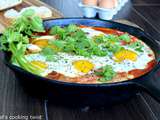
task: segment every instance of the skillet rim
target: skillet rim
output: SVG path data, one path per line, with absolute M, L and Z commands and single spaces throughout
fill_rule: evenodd
M 26 76 L 31 76 L 39 80 L 43 80 L 50 83 L 55 84 L 63 85 L 67 86 L 84 87 L 110 87 L 114 86 L 127 85 L 132 84 L 130 85 L 137 84 L 133 81 L 139 80 L 148 75 L 149 74 L 154 74 L 154 70 L 158 65 L 159 61 L 157 60 L 156 59 L 157 63 L 152 70 L 151 70 L 143 75 L 139 77 L 129 80 L 117 82 L 111 83 L 103 83 L 87 84 L 82 83 L 66 82 L 53 79 L 51 79 L 43 77 L 37 75 L 32 73 L 25 70 L 24 69 L 12 64 L 6 60 L 6 54 L 8 53 L 4 52 L 2 53 L 5 53 L 4 62 L 5 64 L 15 72 L 19 71 L 22 75 L 22 73 L 28 75 Z M 51 18 L 43 20 L 43 25 L 46 22 L 50 21 L 59 20 L 70 20 L 68 19 L 72 20 L 70 19 L 79 20 L 94 20 L 99 21 L 108 22 L 112 24 L 116 24 L 122 26 L 128 27 L 135 30 L 140 32 L 144 34 L 142 36 L 149 39 L 152 43 L 153 44 L 157 46 L 156 42 L 157 43 L 159 44 L 156 39 L 152 38 L 150 34 L 148 33 L 147 33 L 141 29 L 136 27 L 121 23 L 110 20 L 103 20 L 95 18 L 90 18 L 74 17 L 69 17 L 67 18 Z M 158 46 L 158 49 L 160 49 L 160 46 Z M 148 46 L 152 49 L 153 51 L 152 47 Z

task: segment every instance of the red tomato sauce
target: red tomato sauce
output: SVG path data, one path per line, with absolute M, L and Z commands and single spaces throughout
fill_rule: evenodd
M 139 69 L 137 69 L 129 71 L 129 74 L 134 76 L 136 78 L 143 75 L 153 69 L 153 67 L 157 64 L 156 60 L 153 60 L 148 63 L 146 68 L 141 70 Z

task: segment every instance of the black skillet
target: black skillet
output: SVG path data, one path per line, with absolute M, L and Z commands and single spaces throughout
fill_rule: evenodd
M 8 54 L 5 54 L 5 60 L 6 65 L 12 69 L 17 77 L 25 87 L 31 93 L 35 93 L 41 96 L 52 98 L 54 102 L 58 102 L 61 104 L 65 103 L 70 105 L 74 105 L 78 104 L 98 106 L 103 105 L 109 105 L 125 101 L 131 98 L 137 93 L 144 91 L 148 93 L 152 96 L 158 101 L 160 102 L 160 48 L 160 44 L 146 33 L 138 28 L 137 28 L 122 24 L 111 21 L 106 21 L 95 19 L 73 18 L 67 18 L 62 19 L 53 19 L 44 21 L 44 26 L 48 29 L 54 25 L 65 26 L 69 24 L 74 24 L 90 26 L 104 27 L 116 29 L 127 32 L 137 37 L 142 40 L 148 45 L 152 48 L 156 55 L 157 65 L 148 73 L 140 77 L 135 79 L 122 82 L 107 84 L 83 84 L 71 83 L 61 82 L 56 80 L 52 80 L 35 75 L 28 72 L 22 69 L 11 64 L 9 61 L 10 58 Z

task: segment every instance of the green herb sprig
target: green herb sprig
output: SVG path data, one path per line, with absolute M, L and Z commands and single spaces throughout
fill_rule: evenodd
M 29 38 L 32 34 L 34 32 L 44 32 L 44 29 L 42 19 L 37 16 L 35 16 L 35 12 L 34 11 L 29 9 L 22 13 L 22 15 L 16 19 L 12 25 L 5 30 L 3 34 L 0 38 L 0 50 L 10 52 L 12 53 L 11 60 L 11 62 L 21 67 L 30 72 L 38 75 L 42 75 L 42 70 L 31 64 L 27 61 L 25 57 L 25 53 L 27 46 L 27 45 L 29 42 Z
M 106 82 L 113 79 L 113 78 L 116 74 L 116 73 L 113 69 L 111 65 L 107 65 L 103 67 L 102 66 L 102 70 L 94 73 L 97 74 L 95 75 L 101 76 L 103 77 L 98 80 L 101 82 Z
M 51 28 L 50 33 L 51 35 L 55 35 L 59 37 L 58 38 L 57 40 L 52 42 L 52 45 L 56 46 L 60 51 L 61 52 L 65 52 L 74 54 L 79 55 L 86 56 L 84 57 L 89 57 L 93 55 L 102 56 L 104 56 L 108 54 L 107 51 L 103 51 L 100 46 L 97 45 L 92 39 L 88 38 L 87 37 L 85 32 L 81 30 L 78 26 L 74 25 L 71 24 L 71 25 L 64 27 L 55 26 Z

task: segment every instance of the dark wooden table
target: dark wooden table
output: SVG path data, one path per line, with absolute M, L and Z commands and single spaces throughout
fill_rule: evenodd
M 91 108 L 87 106 L 80 108 L 71 108 L 53 104 L 53 102 L 49 100 L 41 99 L 34 96 L 30 96 L 24 89 L 16 79 L 12 71 L 5 66 L 2 61 L 2 54 L 0 54 L 0 120 L 5 120 L 5 117 L 12 118 L 15 120 L 31 120 L 26 117 L 38 117 L 33 120 L 160 120 L 160 104 L 155 101 L 155 100 L 145 93 L 139 94 L 131 100 L 125 103 L 120 104 L 105 108 Z M 151 34 L 154 38 L 160 41 L 160 0 L 134 0 L 129 2 L 128 2 L 126 6 L 113 18 L 116 19 L 125 19 L 135 23 L 141 27 L 147 32 Z M 58 9 L 63 13 L 65 17 L 81 17 L 82 15 L 81 11 L 77 4 L 79 0 L 43 0 L 47 3 Z

